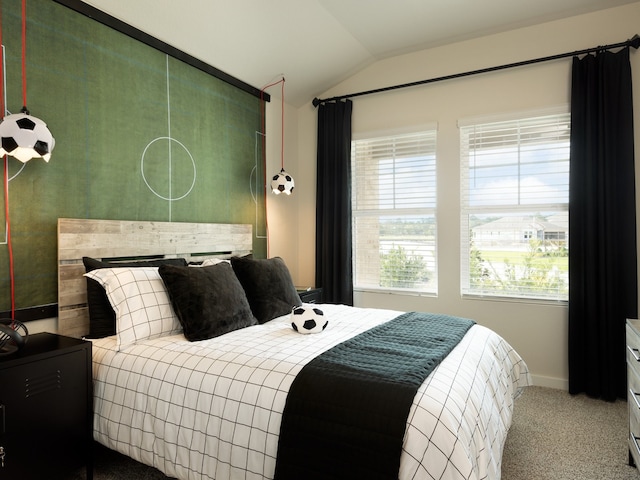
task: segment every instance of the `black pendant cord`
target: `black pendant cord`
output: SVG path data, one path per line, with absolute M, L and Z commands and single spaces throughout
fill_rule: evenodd
M 365 91 L 337 96 L 325 99 L 314 98 L 312 103 L 315 108 L 322 103 L 342 100 L 344 99 L 390 91 L 405 88 L 459 78 L 502 70 L 549 61 L 609 50 L 617 48 L 630 46 L 636 49 L 640 48 L 640 36 L 636 33 L 630 40 L 610 45 L 601 46 L 534 59 L 476 70 L 429 79 L 402 84 Z

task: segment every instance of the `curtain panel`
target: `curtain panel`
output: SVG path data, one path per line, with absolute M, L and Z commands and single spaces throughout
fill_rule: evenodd
M 573 394 L 582 393 L 609 401 L 626 397 L 625 318 L 637 318 L 637 271 L 634 144 L 631 67 L 628 47 L 616 53 L 606 51 L 580 58 L 574 57 L 572 65 L 569 248 L 569 390 Z
M 352 101 L 342 101 L 321 103 L 318 108 L 317 161 L 316 237 L 316 286 L 323 288 L 324 301 L 328 303 L 341 303 L 353 306 L 351 198 L 351 131 Z

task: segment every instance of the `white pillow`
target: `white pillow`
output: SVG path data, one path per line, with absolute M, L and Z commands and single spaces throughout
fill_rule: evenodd
M 158 272 L 158 267 L 141 267 L 129 268 L 114 268 L 96 269 L 83 275 L 95 280 L 103 286 L 112 307 L 116 315 L 117 350 L 122 350 L 127 346 L 143 340 L 150 339 L 181 332 L 182 328 L 172 306 L 164 283 Z
M 224 263 L 225 262 L 230 264 L 230 260 L 221 259 L 217 258 L 209 258 L 211 259 L 206 259 L 202 262 L 201 267 L 207 266 L 211 266 L 216 265 L 220 263 Z

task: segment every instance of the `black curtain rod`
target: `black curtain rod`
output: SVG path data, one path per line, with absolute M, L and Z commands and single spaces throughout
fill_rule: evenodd
M 341 100 L 356 97 L 416 86 L 469 76 L 512 68 L 570 57 L 622 47 L 626 47 L 630 46 L 636 49 L 640 48 L 640 37 L 637 33 L 629 40 L 615 44 L 602 46 L 535 59 L 476 70 L 424 80 L 370 90 L 323 99 L 314 98 L 312 103 L 315 108 L 322 103 Z

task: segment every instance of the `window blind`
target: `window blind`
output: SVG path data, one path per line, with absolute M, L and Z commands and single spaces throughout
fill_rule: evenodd
M 568 272 L 567 264 L 570 116 L 567 112 L 512 120 L 465 124 L 460 128 L 461 168 L 461 289 L 463 294 L 470 294 L 560 300 L 567 298 Z
M 352 194 L 354 265 L 354 287 L 364 289 L 408 290 L 418 292 L 435 293 L 437 289 L 435 208 L 436 204 L 436 129 L 423 132 L 384 136 L 352 141 Z

